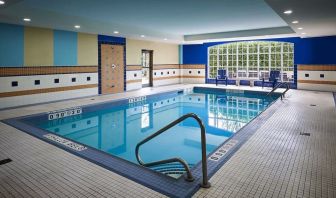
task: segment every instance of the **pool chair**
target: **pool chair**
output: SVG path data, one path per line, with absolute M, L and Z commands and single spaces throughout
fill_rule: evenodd
M 226 75 L 226 70 L 222 69 L 219 69 L 218 72 L 218 74 L 216 78 L 216 86 L 218 85 L 218 81 L 225 81 L 227 87 L 228 82 L 227 73 Z
M 262 88 L 264 88 L 264 83 L 272 83 L 272 88 L 274 88 L 275 87 L 277 83 L 280 78 L 280 71 L 274 70 L 275 71 L 270 71 L 269 78 L 268 82 L 267 80 L 266 82 L 264 77 L 262 80 Z

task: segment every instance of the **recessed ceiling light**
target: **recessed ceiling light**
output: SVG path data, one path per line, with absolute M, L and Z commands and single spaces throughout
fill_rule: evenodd
M 292 10 L 288 10 L 284 11 L 284 14 L 289 14 L 287 15 L 292 14 Z
M 307 33 L 304 32 L 300 34 L 304 35 Z
M 293 25 L 294 24 L 300 23 L 297 21 L 292 21 Z
M 0 5 L 1 5 L 5 4 L 5 1 L 0 0 Z
M 141 35 L 142 38 L 146 37 L 144 36 L 146 35 Z
M 115 31 L 112 33 L 116 34 L 119 34 L 119 31 Z
M 24 18 L 23 21 L 28 22 L 32 21 L 31 20 L 30 18 Z
M 301 30 L 304 28 L 300 27 L 296 29 Z
M 164 40 L 169 40 L 166 38 L 164 38 Z
M 74 28 L 79 29 L 80 27 L 80 25 L 75 25 Z

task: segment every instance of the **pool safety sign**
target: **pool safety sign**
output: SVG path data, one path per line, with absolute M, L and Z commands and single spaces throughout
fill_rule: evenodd
M 215 161 L 219 161 L 229 150 L 235 146 L 238 142 L 237 140 L 229 140 L 228 142 L 223 145 L 212 154 L 209 158 L 209 160 Z
M 50 112 L 48 115 L 48 120 L 53 120 L 62 118 L 71 116 L 76 115 L 78 115 L 82 113 L 82 108 L 80 107 L 76 107 L 74 108 L 68 109 L 55 112 Z
M 60 137 L 56 135 L 52 134 L 47 134 L 45 135 L 44 136 L 44 137 L 52 141 L 56 142 L 72 149 L 78 151 L 82 151 L 88 148 L 86 148 L 86 147 L 76 143 Z

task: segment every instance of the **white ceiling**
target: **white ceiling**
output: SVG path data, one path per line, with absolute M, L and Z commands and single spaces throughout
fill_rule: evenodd
M 278 8 L 279 0 L 268 0 L 272 5 L 273 9 L 262 0 L 170 0 L 166 1 L 162 0 L 5 0 L 6 4 L 0 7 L 0 22 L 26 25 L 74 31 L 74 25 L 80 25 L 81 29 L 78 31 L 84 32 L 127 37 L 131 38 L 161 41 L 165 38 L 169 38 L 166 42 L 171 42 L 182 43 L 187 36 L 191 42 L 212 39 L 225 39 L 232 38 L 236 35 L 239 37 L 260 36 L 260 32 L 264 31 L 266 35 L 291 35 L 293 32 L 284 19 L 280 17 L 283 7 Z M 21 20 L 24 16 L 32 19 L 31 23 L 25 23 Z M 298 1 L 300 0 L 284 0 L 285 2 Z M 120 31 L 118 35 L 113 34 L 114 31 Z M 281 10 L 274 12 L 273 8 Z M 145 38 L 141 38 L 140 35 L 145 35 Z
M 289 24 L 289 25 L 299 36 L 304 37 L 310 37 L 325 36 L 336 35 L 336 0 L 265 0 L 284 21 Z M 286 10 L 291 10 L 294 12 L 289 15 L 282 13 Z M 298 25 L 291 22 L 295 20 L 299 21 Z M 303 30 L 298 30 L 299 26 L 303 28 Z M 300 33 L 307 33 L 304 35 Z

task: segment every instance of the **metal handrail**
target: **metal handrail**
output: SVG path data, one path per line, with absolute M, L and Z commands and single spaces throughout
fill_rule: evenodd
M 140 146 L 169 129 L 186 119 L 189 118 L 193 118 L 198 122 L 199 126 L 201 129 L 201 136 L 202 158 L 202 181 L 201 186 L 205 188 L 209 188 L 211 186 L 209 180 L 208 182 L 207 168 L 206 147 L 206 134 L 204 125 L 202 121 L 196 114 L 192 113 L 189 113 L 184 115 L 172 122 L 146 138 L 140 142 L 136 145 L 135 154 L 136 152 L 136 158 L 140 165 L 147 166 L 147 167 L 162 164 L 170 163 L 174 162 L 178 162 L 182 164 L 187 173 L 187 177 L 186 179 L 187 181 L 191 181 L 195 180 L 186 161 L 180 158 L 172 158 L 148 163 L 144 163 L 139 154 L 139 150 Z
M 286 85 L 286 89 L 281 95 L 281 101 L 284 95 L 285 97 L 285 93 L 290 89 L 290 84 L 286 82 L 282 82 L 278 84 L 268 93 L 267 94 L 266 96 L 270 96 L 271 94 L 275 92 L 275 90 L 279 88 L 280 86 L 285 85 Z

